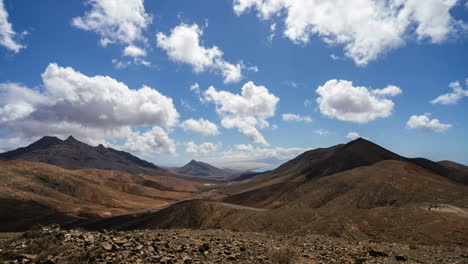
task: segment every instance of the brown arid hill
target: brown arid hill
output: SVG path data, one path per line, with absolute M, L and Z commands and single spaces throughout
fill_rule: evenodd
M 390 151 L 367 140 L 361 138 L 351 142 L 327 148 L 321 148 L 308 151 L 300 155 L 294 159 L 285 163 L 276 169 L 227 186 L 221 191 L 219 196 L 212 197 L 218 199 L 224 196 L 229 196 L 225 201 L 248 205 L 259 205 L 263 207 L 273 208 L 283 205 L 277 198 L 293 189 L 297 188 L 305 183 L 362 166 L 368 166 L 384 160 L 391 160 L 404 161 L 439 175 L 451 181 L 464 184 L 468 183 L 468 172 L 452 167 L 446 167 L 426 159 L 420 158 L 406 158 Z M 276 202 L 271 203 L 272 200 Z
M 318 234 L 355 240 L 371 239 L 383 241 L 424 245 L 455 245 L 468 246 L 468 186 L 455 183 L 442 176 L 433 173 L 406 161 L 387 160 L 368 166 L 363 166 L 310 181 L 279 195 L 272 193 L 269 201 L 267 197 L 258 203 L 251 201 L 252 207 L 235 205 L 222 202 L 197 200 L 178 203 L 158 212 L 125 219 L 121 222 L 112 222 L 111 226 L 101 222 L 101 226 L 93 228 L 111 228 L 116 225 L 121 229 L 135 229 L 186 228 L 198 229 L 215 228 L 254 232 L 269 232 L 296 235 Z M 282 204 L 271 209 L 264 209 L 256 207 L 269 207 L 268 203 Z
M 17 149 L 0 154 L 0 158 L 18 160 L 23 160 L 46 163 L 68 169 L 95 169 L 119 171 L 132 174 L 142 174 L 158 176 L 165 176 L 197 181 L 204 181 L 200 179 L 187 175 L 179 174 L 159 167 L 151 163 L 141 159 L 129 153 L 105 147 L 101 145 L 94 147 L 77 140 L 72 136 L 68 137 L 65 141 L 55 137 L 46 136 L 26 147 L 22 147 Z
M 148 208 L 172 203 L 197 195 L 201 189 L 205 188 L 204 184 L 168 176 L 150 176 L 142 174 L 130 174 L 117 171 L 89 169 L 75 170 L 69 170 L 43 163 L 17 160 L 5 160 L 0 162 L 0 231 L 10 231 L 23 230 L 35 224 L 64 223 L 78 219 L 110 217 Z
M 192 160 L 185 165 L 181 167 L 172 169 L 174 171 L 181 174 L 191 175 L 192 176 L 207 179 L 220 180 L 224 180 L 228 177 L 234 174 L 225 170 L 218 168 L 207 163 L 202 162 L 200 161 Z

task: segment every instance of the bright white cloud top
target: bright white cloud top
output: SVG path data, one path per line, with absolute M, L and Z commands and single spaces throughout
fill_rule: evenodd
M 446 124 L 442 123 L 437 119 L 431 119 L 426 113 L 425 115 L 421 115 L 419 116 L 415 115 L 411 116 L 407 123 L 406 127 L 412 129 L 422 129 L 431 132 L 441 133 L 446 131 L 447 130 L 453 126 L 450 124 Z
M 203 30 L 196 24 L 191 25 L 181 24 L 171 30 L 171 35 L 166 35 L 160 31 L 156 36 L 158 47 L 166 51 L 167 54 L 172 61 L 191 65 L 196 73 L 210 71 L 219 72 L 224 78 L 224 83 L 234 83 L 239 82 L 242 78 L 242 64 L 232 64 L 226 61 L 222 58 L 223 52 L 216 46 L 209 48 L 203 46 L 200 39 L 203 34 Z
M 226 128 L 237 128 L 239 132 L 246 136 L 256 144 L 263 145 L 269 144 L 258 130 L 269 126 L 267 120 L 275 115 L 276 107 L 280 99 L 273 94 L 264 86 L 257 86 L 252 82 L 247 82 L 242 88 L 241 94 L 236 94 L 226 91 L 217 91 L 213 86 L 208 88 L 204 93 L 206 101 L 215 103 L 218 115 L 222 118 L 221 125 Z
M 461 99 L 468 96 L 468 90 L 463 90 L 461 86 L 459 81 L 457 81 L 450 83 L 449 86 L 452 90 L 452 92 L 441 95 L 435 99 L 431 101 L 432 104 L 436 104 L 451 105 L 455 104 Z M 468 86 L 468 77 L 465 81 L 467 86 Z
M 389 86 L 383 89 L 379 89 L 373 90 L 363 86 L 354 86 L 351 81 L 341 80 L 329 80 L 323 85 L 318 87 L 316 91 L 319 95 L 317 101 L 320 111 L 323 115 L 343 121 L 359 123 L 367 123 L 378 118 L 385 118 L 391 115 L 394 107 L 394 103 L 385 97 L 395 96 L 402 93 L 401 89 L 395 86 Z
M 288 113 L 284 113 L 286 114 L 282 114 L 282 119 L 283 121 L 294 122 L 303 122 L 308 123 L 312 122 L 312 118 L 308 116 L 304 116 L 296 114 Z
M 251 10 L 256 10 L 260 19 L 269 20 L 276 16 L 282 17 L 283 11 L 285 15 L 285 27 L 284 36 L 297 44 L 308 44 L 312 36 L 316 36 L 329 45 L 339 44 L 344 45 L 344 51 L 346 56 L 354 60 L 357 65 L 363 66 L 376 59 L 384 53 L 404 45 L 407 39 L 414 35 L 420 40 L 428 39 L 431 43 L 440 43 L 446 40 L 450 34 L 465 27 L 461 21 L 457 21 L 451 16 L 450 11 L 457 4 L 458 0 L 350 0 L 346 1 L 336 0 L 325 1 L 315 0 L 232 0 L 235 14 L 240 15 Z
M 3 0 L 0 0 L 0 45 L 1 45 L 10 50 L 16 53 L 20 51 L 21 49 L 25 47 L 25 46 L 19 43 L 14 39 L 18 37 L 18 33 L 15 32 L 11 23 L 9 22 L 8 17 L 8 13 L 5 7 Z
M 128 46 L 124 49 L 123 54 L 124 56 L 135 57 L 143 57 L 147 55 L 146 51 L 145 50 L 133 45 L 129 45 L 131 46 Z
M 182 122 L 181 127 L 186 131 L 191 131 L 199 133 L 205 136 L 212 136 L 219 135 L 219 131 L 217 125 L 209 121 L 202 118 L 198 119 L 200 120 L 190 119 L 186 120 Z
M 104 47 L 112 43 L 121 43 L 130 45 L 137 41 L 146 41 L 143 32 L 152 22 L 152 17 L 145 12 L 144 4 L 144 0 L 90 0 L 86 2 L 90 6 L 90 10 L 81 17 L 76 17 L 71 21 L 74 26 L 87 31 L 93 31 L 101 36 L 100 43 Z
M 178 123 L 179 114 L 173 104 L 172 99 L 145 85 L 137 90 L 133 90 L 123 83 L 107 76 L 99 76 L 89 77 L 69 67 L 64 68 L 52 63 L 47 68 L 42 76 L 44 90 L 31 89 L 18 84 L 10 83 L 0 83 L 0 125 L 9 130 L 12 137 L 21 137 L 27 139 L 37 138 L 46 135 L 54 135 L 65 137 L 72 134 L 79 138 L 91 143 L 100 143 L 109 138 L 127 138 L 127 146 L 135 151 L 136 147 L 130 147 L 133 142 L 151 142 L 148 138 L 152 136 L 164 137 L 164 133 L 158 128 L 154 128 L 149 132 L 138 135 L 131 131 L 136 127 L 148 127 L 159 126 L 169 128 L 174 126 Z M 170 142 L 165 145 L 156 141 L 151 143 L 155 153 L 172 153 Z M 157 146 L 167 147 L 167 151 L 162 150 Z

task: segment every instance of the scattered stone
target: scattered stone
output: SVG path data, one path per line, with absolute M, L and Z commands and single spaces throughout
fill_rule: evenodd
M 375 257 L 388 257 L 388 254 L 384 252 L 378 251 L 371 248 L 370 248 L 368 252 L 370 256 Z
M 110 251 L 112 250 L 112 245 L 110 244 L 105 243 L 105 244 L 102 245 L 102 246 L 105 250 Z
M 13 239 L 5 240 L 0 240 L 0 263 L 46 264 L 73 263 L 171 263 L 175 264 L 226 263 L 284 263 L 277 260 L 284 259 L 284 255 L 294 257 L 293 263 L 314 263 L 318 264 L 335 263 L 348 263 L 363 264 L 368 263 L 393 264 L 411 259 L 418 263 L 465 263 L 468 255 L 468 248 L 460 246 L 444 247 L 434 247 L 419 245 L 415 248 L 395 243 L 388 243 L 373 241 L 352 241 L 340 238 L 334 238 L 316 235 L 299 236 L 281 235 L 271 235 L 258 233 L 235 232 L 223 230 L 142 230 L 115 232 L 90 232 L 82 230 L 62 230 L 58 228 L 45 227 L 30 233 L 26 233 Z M 294 251 L 294 255 L 285 254 Z

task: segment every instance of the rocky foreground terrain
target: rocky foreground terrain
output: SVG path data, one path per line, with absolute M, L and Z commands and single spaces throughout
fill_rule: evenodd
M 374 241 L 349 241 L 342 239 L 314 235 L 310 236 L 297 236 L 271 235 L 258 233 L 233 232 L 221 230 L 143 230 L 120 232 L 90 232 L 82 230 L 63 230 L 52 225 L 35 229 L 22 234 L 2 234 L 0 241 L 0 263 L 42 263 L 46 264 L 63 263 L 318 263 L 464 263 L 468 263 L 468 248 L 454 247 L 435 247 L 389 243 Z

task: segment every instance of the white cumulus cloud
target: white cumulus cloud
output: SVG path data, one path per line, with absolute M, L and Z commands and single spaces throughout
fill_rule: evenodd
M 25 47 L 25 46 L 19 43 L 14 39 L 17 38 L 19 34 L 14 31 L 13 28 L 12 24 L 8 21 L 8 13 L 5 7 L 4 2 L 3 0 L 0 0 L 0 45 L 1 45 L 10 50 L 16 53 L 20 51 L 21 49 Z
M 461 86 L 459 81 L 456 81 L 451 83 L 450 82 L 449 86 L 452 90 L 452 92 L 441 95 L 435 99 L 430 102 L 433 104 L 445 104 L 443 105 L 455 104 L 461 99 L 464 97 L 468 96 L 468 90 L 463 90 Z M 466 80 L 466 84 L 468 87 L 468 77 Z
M 358 65 L 363 66 L 374 60 L 387 51 L 398 48 L 414 35 L 419 40 L 427 39 L 433 43 L 440 43 L 446 40 L 449 35 L 466 27 L 463 22 L 455 20 L 450 14 L 450 10 L 457 4 L 458 0 L 350 0 L 346 1 L 338 0 L 323 1 L 319 0 L 232 0 L 235 14 L 240 15 L 251 10 L 256 10 L 260 19 L 267 20 L 275 16 L 280 16 L 284 13 L 285 29 L 283 35 L 297 44 L 307 44 L 312 36 L 316 36 L 328 44 L 333 45 L 339 44 L 344 46 L 345 55 L 353 60 Z
M 326 82 L 323 86 L 319 86 L 315 91 L 320 95 L 317 99 L 321 113 L 329 117 L 344 121 L 359 123 L 366 123 L 374 120 L 378 118 L 385 118 L 391 115 L 394 107 L 394 103 L 385 97 L 394 96 L 402 92 L 398 87 L 390 86 L 381 90 L 373 90 L 363 86 L 354 86 L 351 81 L 333 79 Z
M 406 125 L 407 128 L 416 129 L 422 129 L 427 131 L 432 132 L 440 133 L 445 131 L 452 127 L 452 125 L 450 124 L 445 124 L 441 123 L 438 119 L 432 119 L 426 114 L 418 116 L 416 115 L 411 116 Z
M 181 127 L 186 131 L 191 131 L 199 133 L 205 136 L 212 136 L 219 135 L 219 131 L 217 125 L 209 121 L 202 118 L 198 119 L 200 120 L 190 119 L 186 120 L 182 122 Z
M 159 126 L 167 128 L 171 128 L 177 124 L 179 115 L 173 104 L 172 99 L 163 95 L 156 90 L 147 86 L 143 86 L 139 89 L 131 89 L 126 85 L 108 76 L 97 76 L 89 77 L 69 67 L 61 67 L 56 64 L 51 63 L 42 75 L 43 89 L 39 90 L 27 88 L 19 84 L 9 83 L 0 83 L 0 126 L 9 132 L 7 136 L 20 136 L 28 139 L 40 137 L 46 135 L 55 135 L 63 138 L 71 134 L 89 143 L 100 143 L 109 138 L 135 138 L 134 128 Z M 152 134 L 159 132 L 159 128 L 154 128 Z M 147 133 L 142 135 L 148 137 Z
M 102 46 L 106 46 L 110 43 L 121 43 L 130 45 L 137 41 L 144 41 L 146 40 L 142 33 L 152 22 L 152 17 L 146 13 L 143 0 L 90 0 L 86 2 L 91 8 L 81 17 L 76 17 L 71 21 L 74 26 L 84 30 L 93 31 L 101 37 L 100 42 Z
M 174 155 L 176 152 L 176 147 L 174 142 L 169 136 L 165 130 L 157 126 L 153 126 L 149 131 L 145 132 L 133 131 L 127 135 L 125 143 L 121 146 L 116 147 L 125 150 L 139 153 L 144 155 L 148 153 L 165 154 L 169 154 Z
M 239 132 L 243 134 L 256 144 L 267 145 L 268 143 L 263 136 L 258 130 L 270 126 L 266 119 L 273 117 L 275 113 L 277 103 L 279 102 L 279 98 L 269 92 L 267 88 L 263 86 L 257 86 L 252 82 L 247 82 L 242 88 L 241 94 L 236 94 L 226 91 L 217 91 L 214 87 L 210 87 L 204 93 L 206 101 L 215 103 L 218 115 L 222 118 L 221 125 L 226 128 L 237 128 Z
M 129 45 L 131 46 L 128 46 L 124 49 L 123 54 L 124 56 L 137 57 L 142 57 L 146 56 L 146 51 L 143 49 L 133 45 Z
M 285 121 L 300 122 L 304 122 L 308 123 L 312 122 L 312 118 L 308 116 L 304 116 L 296 114 L 288 113 L 284 113 L 286 114 L 282 114 L 282 119 Z
M 112 61 L 115 67 L 119 69 L 124 68 L 132 64 L 136 65 L 151 66 L 150 62 L 141 58 L 146 56 L 146 50 L 134 44 L 138 42 L 145 44 L 147 40 L 143 33 L 152 22 L 152 16 L 145 11 L 144 0 L 87 0 L 85 4 L 91 8 L 82 16 L 73 18 L 72 25 L 78 28 L 88 31 L 92 31 L 100 36 L 100 43 L 104 48 L 109 44 L 119 44 L 126 45 L 123 51 L 122 55 L 128 57 L 132 57 L 134 60 L 123 60 L 113 59 Z
M 203 46 L 200 39 L 203 34 L 203 30 L 196 24 L 191 25 L 181 24 L 171 30 L 171 34 L 167 35 L 161 32 L 156 35 L 157 45 L 161 49 L 165 50 L 170 59 L 174 61 L 191 65 L 196 73 L 210 71 L 219 72 L 224 78 L 224 83 L 234 83 L 239 82 L 242 78 L 242 64 L 232 64 L 226 61 L 222 58 L 223 52 L 216 46 L 209 48 Z
M 186 152 L 190 153 L 195 156 L 205 156 L 211 153 L 216 151 L 220 148 L 221 144 L 219 143 L 205 142 L 201 144 L 198 145 L 192 141 L 190 141 L 186 143 Z

